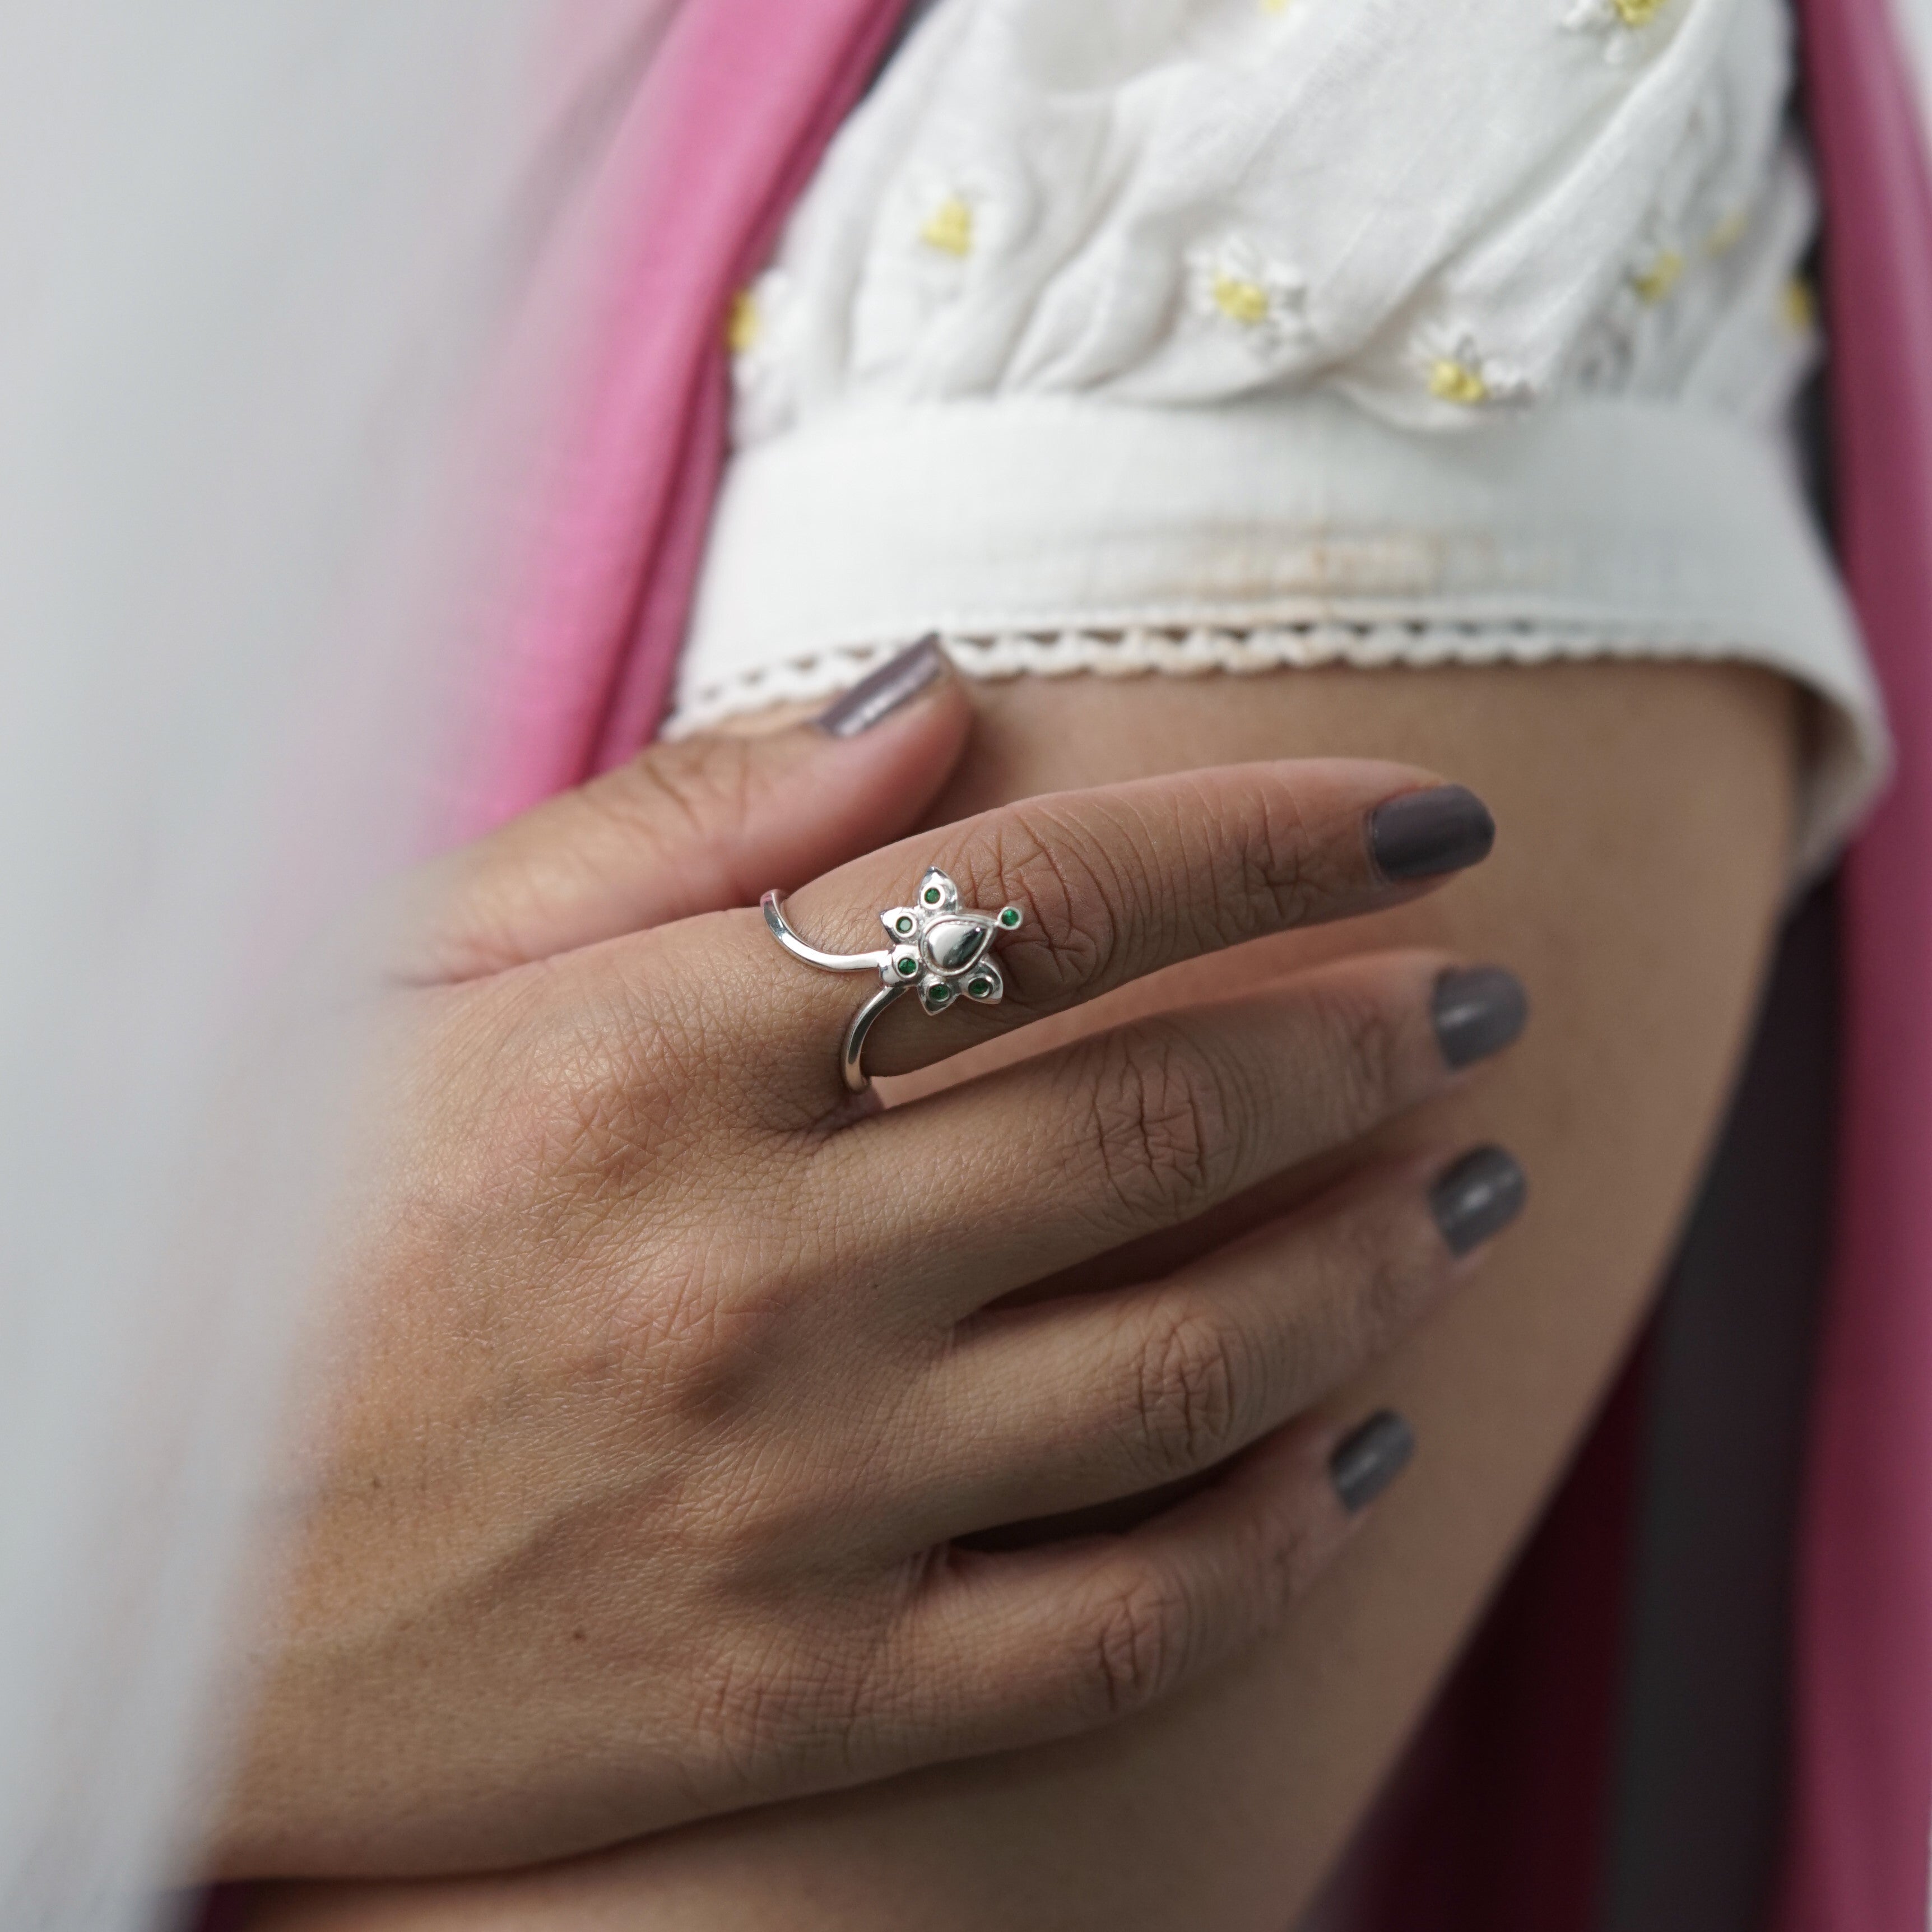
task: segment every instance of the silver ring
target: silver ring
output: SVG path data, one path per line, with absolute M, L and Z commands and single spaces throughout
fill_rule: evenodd
M 1004 980 L 988 953 L 994 938 L 1017 930 L 1022 922 L 1021 908 L 1010 904 L 992 914 L 962 908 L 955 882 L 938 868 L 928 868 L 920 880 L 915 904 L 887 908 L 878 914 L 890 943 L 884 951 L 835 955 L 813 946 L 789 926 L 776 891 L 765 892 L 760 903 L 766 926 L 790 956 L 815 968 L 832 972 L 875 971 L 881 987 L 857 1010 L 847 1028 L 840 1054 L 841 1070 L 848 1089 L 862 1092 L 871 1083 L 862 1067 L 863 1048 L 873 1025 L 885 1011 L 906 994 L 916 991 L 922 1009 L 936 1016 L 963 999 L 982 1006 L 998 1004 L 1004 994 Z

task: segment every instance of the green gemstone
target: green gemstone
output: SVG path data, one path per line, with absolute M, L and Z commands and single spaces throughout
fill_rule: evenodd
M 914 920 L 909 916 L 899 918 L 896 923 L 896 930 L 903 934 L 909 934 L 914 931 Z
M 951 998 L 951 989 L 942 985 L 932 988 L 928 996 L 932 1004 L 936 1006 L 946 1003 Z
M 968 991 L 971 996 L 984 998 L 991 991 L 991 982 L 984 979 L 976 979 L 969 983 Z
M 999 916 L 999 922 L 1003 927 L 1010 929 L 1017 926 L 1020 922 L 1022 915 L 1018 908 L 1010 906 L 1003 909 Z
M 917 962 L 910 958 L 902 958 L 896 962 L 896 970 L 902 976 L 910 976 L 917 971 Z
M 937 887 L 928 887 L 923 894 L 924 902 L 930 905 L 939 904 L 942 896 L 940 890 Z

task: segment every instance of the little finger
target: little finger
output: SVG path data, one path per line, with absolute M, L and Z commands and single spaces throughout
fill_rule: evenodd
M 951 1754 L 1010 1748 L 1082 1732 L 1155 1703 L 1216 1663 L 1240 1653 L 1268 1634 L 1343 1547 L 1365 1510 L 1411 1460 L 1414 1440 L 1402 1418 L 1385 1411 L 1347 1432 L 1316 1418 L 1293 1424 L 1256 1447 L 1205 1488 L 1124 1534 L 998 1553 L 950 1548 L 933 1570 L 904 1633 L 904 1676 L 946 1686 L 955 1720 Z

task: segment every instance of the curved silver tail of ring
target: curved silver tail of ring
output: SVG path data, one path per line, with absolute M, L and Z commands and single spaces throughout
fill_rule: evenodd
M 796 958 L 819 970 L 832 972 L 868 971 L 880 974 L 890 970 L 892 956 L 889 951 L 848 955 L 831 954 L 811 945 L 791 928 L 784 916 L 778 892 L 772 891 L 764 893 L 760 904 L 768 928 L 778 943 Z M 886 982 L 860 1006 L 848 1026 L 841 1049 L 840 1066 L 847 1088 L 855 1093 L 865 1090 L 871 1083 L 862 1066 L 866 1040 L 876 1020 L 911 988 L 908 982 Z
M 862 1065 L 866 1040 L 880 1015 L 907 993 L 916 991 L 922 1009 L 931 1017 L 957 1004 L 995 1004 L 1004 997 L 1004 977 L 988 955 L 994 938 L 1016 931 L 1024 920 L 1020 908 L 1010 904 L 993 914 L 962 907 L 955 883 L 938 868 L 928 868 L 920 881 L 915 904 L 885 909 L 878 916 L 891 943 L 884 951 L 838 955 L 816 948 L 790 928 L 776 891 L 765 893 L 760 904 L 768 929 L 788 954 L 817 970 L 833 972 L 874 972 L 881 982 L 880 989 L 860 1007 L 848 1026 L 840 1054 L 842 1076 L 849 1090 L 862 1092 L 870 1083 Z

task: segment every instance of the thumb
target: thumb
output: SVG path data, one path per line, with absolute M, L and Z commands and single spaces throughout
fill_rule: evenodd
M 423 870 L 403 948 L 402 970 L 412 980 L 470 979 L 698 913 L 754 903 L 766 888 L 787 890 L 908 830 L 937 795 L 962 750 L 971 722 L 970 704 L 934 638 L 899 653 L 812 722 L 758 736 L 710 736 L 647 748 L 623 766 L 535 808 Z

